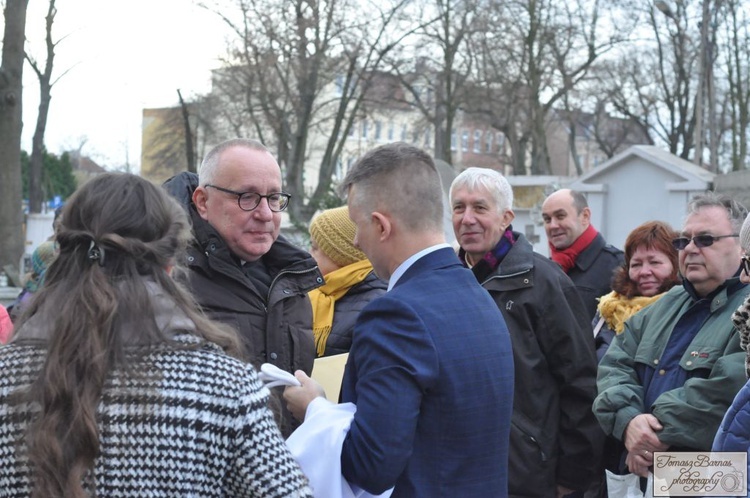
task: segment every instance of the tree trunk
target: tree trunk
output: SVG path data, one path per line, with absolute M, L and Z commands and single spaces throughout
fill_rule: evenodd
M 184 101 L 179 88 L 177 91 L 181 108 L 184 128 L 185 140 L 185 149 L 187 164 L 187 171 L 197 173 L 195 154 L 194 153 L 193 136 L 189 120 L 189 112 L 186 104 Z
M 35 61 L 26 54 L 26 58 L 37 75 L 40 86 L 40 100 L 36 125 L 32 143 L 32 151 L 29 163 L 29 212 L 34 213 L 41 212 L 46 195 L 43 191 L 42 182 L 44 157 L 45 153 L 44 138 L 51 99 L 52 75 L 55 53 L 55 43 L 52 38 L 52 28 L 56 14 L 55 0 L 49 0 L 48 11 L 45 19 L 46 33 L 46 60 L 43 72 Z
M 0 268 L 10 265 L 17 266 L 24 249 L 21 170 L 20 151 L 22 124 L 22 73 L 24 61 L 24 49 L 27 0 L 7 0 L 5 4 L 4 16 L 5 24 L 0 67 Z
M 42 187 L 43 166 L 45 149 L 44 142 L 44 138 L 49 109 L 51 98 L 51 87 L 48 81 L 40 80 L 40 101 L 35 131 L 32 140 L 32 151 L 29 163 L 29 213 L 38 213 L 42 212 L 42 207 L 46 197 Z

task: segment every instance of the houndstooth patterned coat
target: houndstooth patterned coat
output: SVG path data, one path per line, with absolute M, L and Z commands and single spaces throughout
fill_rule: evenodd
M 164 346 L 148 353 L 135 367 L 136 375 L 117 376 L 106 384 L 99 408 L 100 450 L 93 473 L 97 497 L 312 497 L 306 479 L 288 451 L 267 407 L 269 392 L 260 382 L 253 368 L 227 356 L 217 347 L 209 344 L 196 349 L 182 350 Z M 31 384 L 44 361 L 44 349 L 37 344 L 12 344 L 0 350 L 0 497 L 28 497 L 30 493 L 30 473 L 21 442 L 27 422 L 20 424 L 13 423 L 7 396 L 16 389 Z M 174 339 L 187 343 L 197 341 L 192 336 L 182 335 Z

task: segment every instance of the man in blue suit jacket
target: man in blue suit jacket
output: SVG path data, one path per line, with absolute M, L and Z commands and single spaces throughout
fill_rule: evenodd
M 378 276 L 389 281 L 389 291 L 369 304 L 361 313 L 354 330 L 353 342 L 343 381 L 342 400 L 356 403 L 357 409 L 342 448 L 341 469 L 346 480 L 371 493 L 380 493 L 394 486 L 393 497 L 507 497 L 508 442 L 513 394 L 513 361 L 508 331 L 499 309 L 469 271 L 464 269 L 442 234 L 442 192 L 438 174 L 431 156 L 408 144 L 389 144 L 370 151 L 353 166 L 341 186 L 347 192 L 350 216 L 357 226 L 356 244 L 369 257 Z M 296 373 L 303 387 L 287 388 L 285 397 L 293 414 L 302 418 L 309 403 L 320 394 L 320 388 L 302 372 Z

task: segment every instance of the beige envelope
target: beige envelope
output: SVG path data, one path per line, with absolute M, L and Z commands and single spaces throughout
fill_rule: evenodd
M 348 358 L 348 353 L 318 358 L 315 359 L 311 377 L 323 386 L 328 400 L 334 403 L 338 403 L 345 366 Z

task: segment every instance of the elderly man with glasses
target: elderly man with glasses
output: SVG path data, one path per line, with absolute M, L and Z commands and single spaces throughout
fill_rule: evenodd
M 653 463 L 653 451 L 708 451 L 724 414 L 745 381 L 744 356 L 737 331 L 731 320 L 732 314 L 744 300 L 750 290 L 740 279 L 742 251 L 737 236 L 747 213 L 746 209 L 730 199 L 708 193 L 692 199 L 680 236 L 672 241 L 679 254 L 679 268 L 684 282 L 666 293 L 662 299 L 638 313 L 626 322 L 624 332 L 616 337 L 600 364 L 597 381 L 598 395 L 594 403 L 594 412 L 604 430 L 624 444 L 622 456 L 623 469 L 645 477 Z
M 194 236 L 185 265 L 188 270 L 182 278 L 192 291 L 199 304 L 209 316 L 236 329 L 243 340 L 248 358 L 257 369 L 263 363 L 271 363 L 288 372 L 299 370 L 311 373 L 315 352 L 312 330 L 312 310 L 308 295 L 309 291 L 322 285 L 324 281 L 315 261 L 309 254 L 293 245 L 280 235 L 281 213 L 288 206 L 291 196 L 282 191 L 281 171 L 276 160 L 260 142 L 244 139 L 234 139 L 222 143 L 210 150 L 203 160 L 198 176 L 192 173 L 182 173 L 167 181 L 164 186 L 185 208 L 191 216 Z M 277 420 L 284 435 L 288 436 L 293 428 L 292 416 L 284 409 L 279 409 Z

